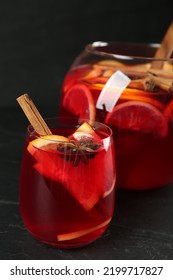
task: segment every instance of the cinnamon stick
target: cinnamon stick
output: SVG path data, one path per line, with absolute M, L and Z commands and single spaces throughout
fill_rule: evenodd
M 158 87 L 163 90 L 169 92 L 173 92 L 173 81 L 169 79 L 158 77 L 149 72 L 146 77 L 141 79 L 131 80 L 131 81 L 128 86 L 129 88 L 133 88 L 148 91 L 154 91 L 155 87 Z
M 154 57 L 154 60 L 152 61 L 151 68 L 162 69 L 164 64 L 164 59 L 168 59 L 171 55 L 173 51 L 173 21 L 172 21 L 165 34 L 165 36 L 164 36 L 160 46 L 157 50 Z
M 47 135 L 52 134 L 52 133 L 43 119 L 36 107 L 31 99 L 28 94 L 23 94 L 16 99 L 19 104 L 24 112 L 30 123 L 33 127 L 36 132 L 40 135 Z

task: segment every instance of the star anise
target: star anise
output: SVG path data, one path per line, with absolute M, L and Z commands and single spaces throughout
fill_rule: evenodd
M 70 161 L 72 162 L 74 166 L 78 166 L 78 165 L 80 161 L 84 163 L 84 164 L 88 164 L 89 160 L 89 159 L 93 159 L 97 153 L 97 150 L 100 148 L 101 144 L 94 142 L 92 138 L 84 136 L 78 141 L 72 140 L 71 139 L 69 143 L 62 143 L 58 145 L 57 149 L 60 153 L 60 156 L 64 158 L 68 161 Z

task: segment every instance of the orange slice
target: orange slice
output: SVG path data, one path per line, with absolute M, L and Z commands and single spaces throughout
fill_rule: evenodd
M 92 68 L 82 79 L 86 80 L 98 77 L 102 75 L 102 70 L 98 68 Z
M 81 230 L 74 232 L 62 234 L 57 235 L 57 239 L 58 243 L 60 241 L 65 241 L 74 239 L 78 238 L 82 236 L 84 236 L 97 230 L 101 229 L 109 224 L 111 220 L 111 218 L 108 219 L 104 222 L 98 225 L 87 229 Z
M 53 183 L 63 185 L 80 204 L 87 212 L 97 203 L 101 196 L 103 192 L 103 190 L 99 188 L 93 188 L 93 184 L 97 183 L 98 179 L 94 172 L 91 172 L 91 170 L 95 170 L 95 165 L 92 160 L 87 164 L 81 163 L 78 167 L 73 165 L 72 161 L 66 161 L 62 156 L 60 157 L 57 151 L 57 147 L 60 142 L 69 143 L 70 139 L 63 136 L 55 135 L 47 135 L 40 138 L 34 140 L 30 142 L 27 148 L 28 152 L 33 156 L 34 162 L 33 164 L 35 169 L 44 177 L 51 180 Z
M 95 64 L 93 65 L 96 67 L 102 65 L 100 66 L 115 67 L 120 67 L 124 66 L 124 64 L 115 60 L 107 59 L 108 60 L 103 60 L 99 61 Z
M 113 111 L 109 112 L 106 117 L 105 122 L 107 124 L 119 127 L 120 128 L 127 129 L 144 132 L 147 133 L 151 133 L 164 137 L 166 136 L 168 131 L 168 127 L 166 119 L 164 115 L 156 108 L 152 105 L 144 102 L 138 101 L 129 101 L 122 103 L 114 107 Z
M 129 100 L 140 101 L 148 103 L 154 106 L 160 110 L 164 110 L 165 108 L 165 107 L 162 103 L 155 99 L 150 96 L 157 95 L 159 94 L 154 92 L 151 92 L 153 93 L 145 91 L 136 89 L 126 88 L 120 96 L 119 99 L 122 100 Z M 91 89 L 100 91 L 103 89 L 104 85 L 105 84 L 97 83 L 95 84 L 91 84 L 90 87 Z M 163 93 L 158 93 L 160 94 L 162 94 Z
M 67 91 L 63 101 L 63 106 L 73 114 L 83 119 L 95 120 L 95 115 L 96 113 L 94 101 L 93 97 L 89 89 L 85 85 L 81 84 L 77 84 L 73 86 Z
M 102 76 L 100 77 L 92 78 L 88 79 L 87 83 L 88 82 L 90 82 L 92 84 L 101 84 L 102 88 L 104 85 L 104 83 L 105 85 L 108 80 L 108 77 L 104 77 Z
M 50 135 L 42 136 L 30 142 L 27 148 L 30 153 L 32 153 L 32 148 L 33 146 L 38 149 L 47 150 L 56 150 L 58 145 L 58 142 L 69 142 L 69 139 L 63 136 L 57 135 L 52 135 L 54 134 Z
M 57 135 L 47 135 L 38 138 L 30 142 L 27 148 L 28 152 L 31 154 L 34 159 L 34 168 L 41 174 L 47 178 L 51 178 L 56 181 L 56 180 L 60 174 L 61 176 L 61 174 L 57 172 L 57 176 L 54 175 L 54 171 L 56 167 L 57 156 L 58 158 L 59 156 L 57 150 L 58 144 L 61 142 L 69 142 L 69 139 L 63 136 Z
M 165 107 L 162 103 L 155 99 L 148 96 L 144 95 L 145 92 L 140 91 L 144 94 L 143 95 L 138 93 L 137 94 L 133 94 L 133 92 L 130 94 L 125 94 L 123 93 L 120 97 L 120 99 L 132 100 L 136 101 L 140 101 L 145 102 L 152 105 L 160 110 L 162 110 L 163 111 Z
M 152 91 L 145 91 L 141 89 L 129 88 L 128 87 L 123 91 L 123 95 L 140 95 L 144 97 L 146 96 L 150 96 L 149 97 L 157 95 L 157 96 L 160 95 L 158 96 L 162 95 L 166 95 L 165 94 L 164 92 L 159 92 L 159 93 L 154 91 L 150 92 Z

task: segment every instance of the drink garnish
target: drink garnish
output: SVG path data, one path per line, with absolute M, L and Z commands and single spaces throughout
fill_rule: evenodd
M 88 164 L 88 160 L 94 158 L 97 153 L 97 151 L 100 147 L 101 145 L 97 143 L 96 143 L 89 137 L 82 137 L 81 139 L 77 141 L 73 140 L 70 140 L 69 143 L 62 143 L 58 145 L 57 150 L 59 153 L 60 151 L 60 155 L 68 161 L 71 161 L 75 167 L 76 166 L 77 166 L 81 160 L 84 164 Z
M 108 113 L 105 120 L 105 123 L 109 125 L 113 125 L 119 127 L 123 129 L 129 129 L 133 131 L 140 131 L 146 134 L 152 134 L 162 138 L 167 136 L 168 130 L 168 126 L 166 118 L 159 110 L 152 105 L 141 101 L 127 101 L 116 106 L 113 111 Z
M 63 136 L 57 135 L 56 135 L 50 134 L 52 135 L 48 135 L 42 136 L 31 141 L 28 146 L 28 150 L 30 151 L 31 147 L 32 146 L 39 149 L 50 151 L 56 151 L 59 146 L 62 142 L 64 146 L 65 144 L 66 146 L 70 142 L 68 138 Z
M 173 92 L 173 80 L 160 77 L 157 76 L 152 73 L 148 72 L 148 73 L 144 78 L 132 80 L 131 81 L 129 85 L 129 88 L 140 89 L 145 91 L 149 91 L 152 92 L 156 90 L 157 92 L 157 88 L 159 88 L 165 91 L 169 92 Z
M 84 84 L 80 83 L 72 86 L 67 92 L 65 97 L 63 101 L 63 106 L 69 110 L 72 113 L 77 116 L 80 116 L 81 119 L 88 119 L 92 121 L 96 120 L 95 119 L 96 112 L 94 100 L 92 95 L 89 89 Z
M 24 94 L 20 96 L 17 99 L 18 102 L 24 112 L 30 123 L 36 132 L 40 135 L 45 135 L 52 134 L 52 133 L 45 122 L 37 109 L 35 105 L 31 99 L 28 94 Z
M 152 96 L 146 93 L 148 92 L 144 91 L 142 93 L 138 90 L 135 90 L 134 88 L 133 92 L 130 92 L 130 89 L 126 89 L 121 96 L 120 99 L 122 101 L 126 100 L 127 101 L 141 101 L 152 105 L 161 111 L 161 112 L 164 111 L 165 107 L 160 101 L 151 97 Z
M 172 21 L 165 34 L 163 38 L 160 46 L 157 50 L 154 57 L 156 59 L 154 60 L 153 61 L 151 65 L 152 70 L 153 68 L 162 69 L 164 64 L 164 60 L 161 59 L 167 59 L 172 55 L 173 49 L 173 21 Z
M 69 137 L 65 137 L 60 135 L 54 135 L 54 134 L 42 136 L 35 139 L 30 142 L 27 149 L 33 156 L 34 154 L 33 147 L 40 149 L 45 151 L 58 152 L 59 155 L 68 161 L 72 161 L 71 162 L 74 166 L 78 166 L 78 165 L 80 161 L 84 163 L 84 164 L 88 164 L 89 159 L 90 159 L 94 158 L 97 153 L 99 148 L 101 147 L 100 138 L 97 134 L 87 122 L 85 122 L 71 135 Z M 84 128 L 87 128 L 86 132 L 85 132 Z
M 93 190 L 93 186 L 90 182 L 93 180 L 96 180 L 96 176 L 91 172 L 94 168 L 94 163 L 92 159 L 95 157 L 98 152 L 101 145 L 99 141 L 91 137 L 82 137 L 78 140 L 75 140 L 71 134 L 69 137 L 70 138 L 59 135 L 52 134 L 39 137 L 33 140 L 28 144 L 27 149 L 29 153 L 33 158 L 33 168 L 47 180 L 58 182 L 63 185 L 65 189 L 72 194 L 75 198 L 86 211 L 91 210 L 93 206 L 97 203 L 103 192 L 103 188 L 94 188 Z M 80 166 L 78 170 L 73 170 L 77 168 L 76 166 Z M 72 173 L 78 174 L 73 177 Z M 92 161 L 88 168 L 89 161 Z
M 67 161 L 72 161 L 74 166 L 78 165 L 80 161 L 87 164 L 89 159 L 94 157 L 101 144 L 97 141 L 101 138 L 97 134 L 93 129 L 89 123 L 85 122 L 80 126 L 78 128 L 73 135 L 69 136 L 69 138 L 59 135 L 54 135 L 48 127 L 31 99 L 27 93 L 17 98 L 19 104 L 36 132 L 40 137 L 30 142 L 28 146 L 28 150 L 31 154 L 35 154 L 33 152 L 32 146 L 39 149 L 50 151 L 58 151 L 60 155 L 64 157 Z
M 99 140 L 100 138 L 98 135 L 91 126 L 88 122 L 83 122 L 85 123 L 81 124 L 73 134 L 72 137 L 76 139 L 76 140 L 80 140 L 82 138 L 87 137 L 97 139 Z
M 86 235 L 91 233 L 95 231 L 103 228 L 109 224 L 111 220 L 111 218 L 108 219 L 102 223 L 96 226 L 89 228 L 73 232 L 68 233 L 60 234 L 57 235 L 57 241 L 65 241 L 75 239 Z
M 99 61 L 91 65 L 92 67 L 89 73 L 87 73 L 83 78 L 82 76 L 82 80 L 87 82 L 93 84 L 93 81 L 96 84 L 104 84 L 107 82 L 106 78 L 110 78 L 114 72 L 119 71 L 128 76 L 131 80 L 127 88 L 133 88 L 147 91 L 152 92 L 157 91 L 158 88 L 168 92 L 173 92 L 173 73 L 166 71 L 170 69 L 171 65 L 167 62 L 165 62 L 165 59 L 168 59 L 171 55 L 173 51 L 173 23 L 172 21 L 167 30 L 159 48 L 157 50 L 155 54 L 151 63 L 130 65 L 126 65 L 117 61 L 111 60 L 105 60 Z

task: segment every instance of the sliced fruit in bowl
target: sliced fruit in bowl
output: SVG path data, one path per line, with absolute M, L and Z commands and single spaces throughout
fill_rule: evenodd
M 89 89 L 83 84 L 75 84 L 68 90 L 64 98 L 63 102 L 63 106 L 73 114 L 83 119 L 95 120 L 95 115 L 96 113 L 94 101 L 93 97 Z
M 105 121 L 105 123 L 109 125 L 116 126 L 122 129 L 127 129 L 136 131 L 140 131 L 146 133 L 152 133 L 156 135 L 161 137 L 165 137 L 167 135 L 168 131 L 168 126 L 167 121 L 165 117 L 162 113 L 162 112 L 152 105 L 141 101 L 128 101 L 123 103 L 122 103 L 115 106 L 113 110 L 107 114 Z

